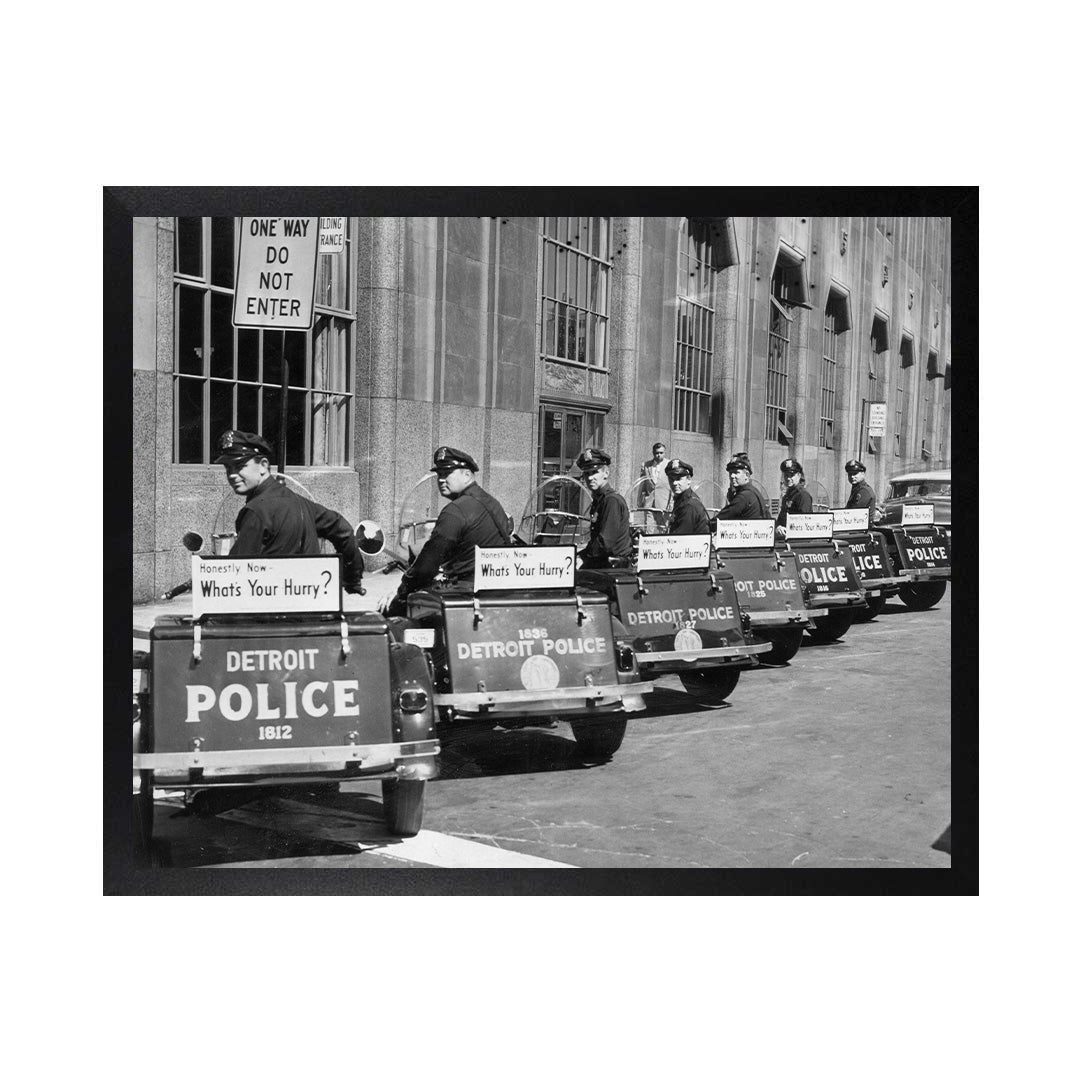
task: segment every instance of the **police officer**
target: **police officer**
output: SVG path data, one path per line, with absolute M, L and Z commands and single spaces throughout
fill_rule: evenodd
M 856 459 L 851 459 L 844 465 L 851 487 L 845 508 L 858 508 L 869 507 L 870 512 L 869 519 L 871 523 L 877 520 L 876 496 L 872 488 L 865 480 L 866 468 L 862 462 Z
M 777 531 L 781 537 L 787 536 L 786 522 L 789 514 L 808 514 L 812 512 L 813 502 L 811 494 L 805 487 L 803 469 L 797 459 L 789 458 L 781 462 L 780 466 L 782 487 L 781 508 L 776 520 Z
M 320 539 L 328 540 L 342 558 L 342 583 L 346 591 L 362 593 L 363 562 L 352 527 L 343 516 L 300 495 L 286 486 L 284 480 L 271 474 L 269 465 L 273 452 L 271 445 L 259 434 L 227 429 L 217 440 L 215 462 L 224 466 L 228 482 L 236 493 L 245 496 L 245 502 L 236 519 L 236 539 L 229 552 L 230 557 L 311 555 L 320 553 Z
M 590 511 L 591 526 L 590 539 L 580 556 L 582 569 L 606 568 L 613 565 L 627 565 L 633 551 L 629 528 L 629 512 L 626 502 L 609 484 L 611 457 L 603 449 L 587 448 L 578 457 L 577 464 L 586 485 L 593 495 Z
M 690 483 L 694 473 L 693 466 L 684 460 L 676 458 L 669 461 L 664 470 L 674 495 L 672 515 L 668 531 L 670 535 L 706 534 L 710 532 L 710 524 L 706 509 Z
M 406 572 L 394 598 L 382 606 L 388 615 L 405 614 L 407 595 L 431 584 L 441 567 L 447 578 L 471 585 L 475 562 L 475 547 L 498 547 L 511 545 L 511 530 L 509 520 L 499 502 L 476 483 L 475 476 L 480 467 L 470 455 L 453 447 L 441 446 L 433 453 L 433 470 L 436 475 L 440 493 L 450 501 L 441 511 L 431 534 L 414 563 Z
M 733 493 L 727 505 L 718 512 L 719 519 L 765 519 L 771 516 L 766 502 L 762 494 L 752 481 L 752 470 L 748 457 L 744 454 L 738 454 L 725 465 L 729 476 Z

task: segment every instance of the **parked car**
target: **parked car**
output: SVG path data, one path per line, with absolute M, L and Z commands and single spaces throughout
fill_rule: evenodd
M 891 478 L 888 482 L 888 488 L 880 505 L 884 516 L 879 524 L 897 524 L 900 520 L 902 506 L 906 503 L 922 503 L 929 502 L 934 505 L 934 523 L 951 531 L 951 468 L 921 472 L 910 472 Z

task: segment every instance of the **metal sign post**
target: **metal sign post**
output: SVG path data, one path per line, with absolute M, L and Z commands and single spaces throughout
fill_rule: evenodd
M 241 217 L 232 321 L 235 328 L 281 329 L 281 398 L 279 414 L 279 472 L 285 473 L 288 403 L 289 368 L 286 350 L 286 330 L 311 330 L 314 319 L 314 299 L 319 239 L 319 219 L 315 217 L 293 218 Z

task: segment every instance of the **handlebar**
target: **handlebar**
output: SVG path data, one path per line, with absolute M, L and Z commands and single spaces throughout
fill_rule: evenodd
M 161 600 L 170 600 L 183 593 L 190 591 L 192 587 L 192 579 L 188 580 L 161 594 Z

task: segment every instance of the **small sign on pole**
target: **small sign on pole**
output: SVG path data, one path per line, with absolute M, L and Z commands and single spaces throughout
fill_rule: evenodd
M 886 431 L 887 409 L 887 402 L 869 402 L 869 409 L 868 432 L 869 437 L 883 437 Z
M 285 330 L 310 330 L 313 324 L 315 281 L 319 233 L 317 217 L 300 218 L 242 217 L 233 308 L 233 325 L 240 328 L 271 328 Z

